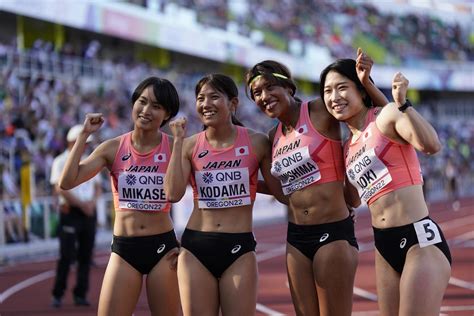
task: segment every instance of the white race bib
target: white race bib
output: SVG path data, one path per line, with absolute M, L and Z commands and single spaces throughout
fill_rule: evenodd
M 160 173 L 125 172 L 119 173 L 118 182 L 118 186 L 119 208 L 128 209 L 150 211 L 158 211 L 163 210 L 167 202 L 163 187 L 164 178 L 164 174 Z
M 365 203 L 373 196 L 390 183 L 392 179 L 388 169 L 384 163 L 377 157 L 373 148 L 364 153 L 348 166 L 346 172 L 351 183 L 357 188 L 360 197 Z
M 288 195 L 309 185 L 318 181 L 321 177 L 318 165 L 310 156 L 308 146 L 306 146 L 292 151 L 273 160 L 271 174 L 280 179 L 282 190 L 285 195 Z
M 430 219 L 425 219 L 418 222 L 413 223 L 416 233 L 420 247 L 421 248 L 442 242 L 441 235 L 438 228 L 434 222 Z
M 195 174 L 195 179 L 197 187 L 198 197 L 198 204 L 199 208 L 225 208 L 248 205 L 251 205 L 250 190 L 250 184 L 248 170 L 247 168 L 236 168 L 232 169 L 212 170 L 197 171 Z

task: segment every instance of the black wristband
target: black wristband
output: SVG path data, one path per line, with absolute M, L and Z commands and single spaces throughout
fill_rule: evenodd
M 398 110 L 402 112 L 403 113 L 405 112 L 408 107 L 412 107 L 413 106 L 409 100 L 407 98 L 406 101 L 402 106 L 398 107 Z

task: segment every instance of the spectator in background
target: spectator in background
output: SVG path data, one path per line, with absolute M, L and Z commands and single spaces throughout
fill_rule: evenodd
M 458 211 L 460 207 L 459 195 L 458 186 L 458 179 L 459 173 L 458 168 L 453 157 L 448 157 L 446 163 L 444 173 L 445 171 L 446 183 L 446 189 L 448 196 L 449 201 L 452 203 L 452 208 L 454 211 Z
M 59 198 L 59 221 L 58 234 L 60 249 L 59 259 L 57 263 L 56 274 L 53 291 L 52 306 L 57 308 L 61 307 L 64 294 L 67 287 L 67 280 L 71 264 L 77 260 L 77 271 L 76 284 L 73 292 L 75 305 L 80 306 L 89 306 L 90 304 L 86 297 L 89 285 L 89 275 L 96 231 L 96 201 L 101 192 L 100 189 L 100 182 L 98 177 L 94 177 L 75 188 L 70 190 L 64 190 L 59 187 L 59 178 L 65 166 L 66 161 L 73 146 L 82 129 L 82 125 L 75 125 L 67 132 L 67 141 L 68 145 L 67 149 L 53 160 L 50 178 L 50 182 Z M 90 136 L 87 141 L 91 142 Z
M 24 230 L 22 222 L 21 209 L 21 205 L 19 199 L 19 191 L 10 172 L 7 167 L 4 160 L 0 158 L 0 190 L 2 190 L 1 201 L 4 209 L 0 211 L 4 211 L 5 235 L 6 242 L 13 242 L 24 241 Z

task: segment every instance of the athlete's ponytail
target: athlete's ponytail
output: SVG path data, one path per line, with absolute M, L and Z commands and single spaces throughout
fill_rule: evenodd
M 231 119 L 233 124 L 236 125 L 240 126 L 244 126 L 245 125 L 241 122 L 240 121 L 236 116 L 234 112 L 232 115 L 231 113 Z

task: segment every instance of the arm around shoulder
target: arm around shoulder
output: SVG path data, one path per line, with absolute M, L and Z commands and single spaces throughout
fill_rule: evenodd
M 264 194 L 270 194 L 274 196 L 279 202 L 287 205 L 289 204 L 289 200 L 288 196 L 284 195 L 281 186 L 280 181 L 271 174 L 271 166 L 272 162 L 271 151 L 271 143 L 269 139 L 265 134 L 259 133 L 255 133 L 253 136 L 253 147 L 257 151 L 257 155 L 259 158 L 259 165 L 261 173 L 264 179 L 264 183 L 260 183 L 258 192 Z
M 358 208 L 361 204 L 361 200 L 358 193 L 357 189 L 350 183 L 347 177 L 345 178 L 344 187 L 344 197 L 347 205 L 353 208 Z

